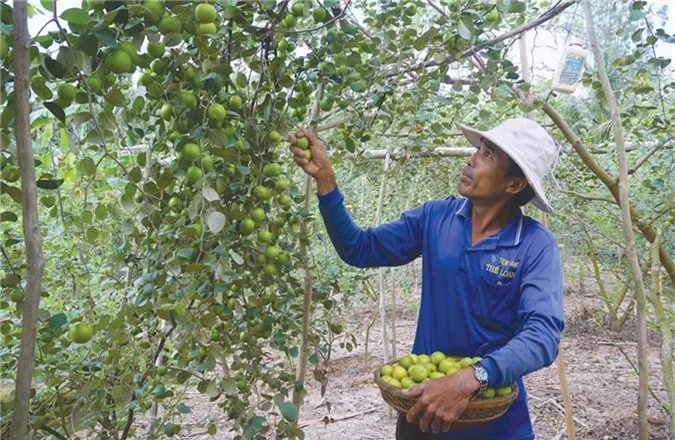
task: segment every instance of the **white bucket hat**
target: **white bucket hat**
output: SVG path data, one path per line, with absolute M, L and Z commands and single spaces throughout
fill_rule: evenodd
M 483 138 L 487 139 L 507 154 L 522 170 L 535 195 L 531 202 L 536 207 L 545 212 L 553 212 L 552 208 L 548 202 L 543 190 L 542 181 L 544 177 L 549 171 L 557 155 L 557 149 L 554 141 L 545 129 L 531 119 L 523 118 L 517 118 L 508 120 L 488 131 L 483 132 L 461 124 L 462 132 L 471 144 L 477 148 L 483 146 Z

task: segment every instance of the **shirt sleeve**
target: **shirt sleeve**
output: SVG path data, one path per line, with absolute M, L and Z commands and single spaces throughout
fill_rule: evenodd
M 559 251 L 554 238 L 550 234 L 544 245 L 535 250 L 529 264 L 525 267 L 521 282 L 521 293 L 517 317 L 519 325 L 517 334 L 503 347 L 485 356 L 482 363 L 488 374 L 489 387 L 499 387 L 509 385 L 521 377 L 551 364 L 557 356 L 561 334 L 564 327 L 562 300 L 562 266 Z
M 424 205 L 405 212 L 397 221 L 384 224 L 374 228 L 362 229 L 352 220 L 343 203 L 344 198 L 341 192 L 337 188 L 327 194 L 319 196 L 319 208 L 328 234 L 340 258 L 347 264 L 358 267 L 368 267 L 397 266 L 407 264 L 421 255 L 422 243 L 422 227 L 424 212 Z

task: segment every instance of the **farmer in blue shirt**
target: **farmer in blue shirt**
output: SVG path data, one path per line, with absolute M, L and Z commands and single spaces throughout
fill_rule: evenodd
M 483 132 L 462 126 L 463 133 L 477 150 L 468 160 L 459 177 L 458 191 L 462 196 L 429 201 L 406 212 L 396 221 L 373 228 L 362 229 L 354 223 L 344 206 L 331 163 L 321 142 L 308 130 L 301 129 L 289 136 L 295 162 L 317 182 L 320 210 L 328 233 L 340 257 L 348 264 L 359 267 L 400 266 L 423 256 L 422 295 L 416 334 L 412 351 L 418 354 L 437 351 L 465 356 L 481 356 L 481 361 L 450 376 L 427 381 L 408 390 L 419 402 L 405 415 L 400 415 L 397 425 L 397 439 L 527 440 L 534 439 L 522 377 L 552 363 L 557 355 L 559 340 L 563 328 L 561 259 L 555 238 L 543 225 L 521 213 L 520 206 L 530 202 L 547 213 L 552 210 L 543 192 L 542 182 L 556 155 L 555 143 L 542 127 L 527 118 L 509 119 L 491 130 Z M 468 427 L 452 426 L 474 395 L 486 389 L 509 385 L 518 382 L 520 393 L 507 412 L 496 420 Z M 309 139 L 312 157 L 309 161 L 295 142 L 302 135 Z

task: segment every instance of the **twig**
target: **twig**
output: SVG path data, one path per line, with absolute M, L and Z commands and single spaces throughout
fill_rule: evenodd
M 616 204 L 617 203 L 613 200 L 608 198 L 600 197 L 589 196 L 579 193 L 573 191 L 565 190 L 561 190 L 562 193 L 572 195 L 586 200 L 595 201 L 601 201 L 612 204 Z
M 336 417 L 331 417 L 328 415 L 324 416 L 322 419 L 310 421 L 300 425 L 299 428 L 304 428 L 313 425 L 334 423 L 354 418 L 377 411 L 380 407 L 372 407 L 365 410 L 355 413 L 353 413 Z
M 637 161 L 633 167 L 629 168 L 627 172 L 629 176 L 630 175 L 636 172 L 653 154 L 664 146 L 672 140 L 671 138 L 667 138 L 658 143 L 651 148 L 642 158 Z

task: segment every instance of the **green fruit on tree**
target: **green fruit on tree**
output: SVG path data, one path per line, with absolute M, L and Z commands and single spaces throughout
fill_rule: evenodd
M 186 173 L 186 182 L 189 186 L 195 183 L 200 179 L 201 179 L 203 175 L 203 171 L 199 167 L 192 165 L 188 168 L 188 169 Z
M 410 4 L 412 5 L 407 6 L 404 11 L 404 14 L 408 16 L 412 16 L 416 14 L 417 10 L 417 8 L 414 4 Z
M 258 233 L 258 238 L 261 242 L 266 243 L 270 243 L 274 240 L 274 236 L 273 235 L 269 230 L 266 229 L 262 230 Z
M 324 8 L 320 7 L 316 7 L 312 9 L 312 16 L 315 22 L 322 22 L 326 19 L 327 15 L 327 11 Z
M 278 271 L 277 267 L 273 264 L 270 263 L 270 264 L 265 265 L 263 269 L 263 272 L 268 275 L 274 275 L 278 273 Z
M 283 19 L 283 24 L 287 27 L 294 27 L 297 21 L 295 16 L 291 14 L 287 14 Z
M 155 23 L 159 21 L 165 10 L 161 0 L 146 0 L 143 2 L 143 6 L 145 9 L 145 18 L 152 23 Z
M 275 189 L 279 191 L 284 191 L 289 187 L 289 183 L 287 179 L 283 178 L 280 178 L 275 181 Z
M 101 79 L 95 76 L 91 76 L 86 78 L 85 81 L 88 86 L 92 92 L 96 93 L 100 91 L 101 90 L 103 85 Z
M 292 6 L 291 10 L 294 16 L 298 17 L 302 17 L 303 16 L 305 11 L 304 6 L 304 4 L 300 2 L 295 2 Z
M 194 11 L 194 17 L 198 23 L 211 23 L 215 21 L 217 14 L 215 7 L 211 5 L 206 3 L 201 4 L 197 5 Z
M 327 98 L 323 98 L 320 102 L 320 109 L 323 111 L 328 111 L 332 109 L 334 101 Z
M 254 194 L 259 198 L 263 200 L 268 200 L 272 197 L 273 193 L 270 189 L 264 186 L 260 185 L 254 189 Z
M 197 34 L 199 35 L 203 35 L 216 34 L 217 32 L 217 28 L 215 24 L 216 23 L 202 23 L 197 26 Z
M 265 252 L 265 256 L 270 259 L 275 260 L 276 260 L 282 250 L 277 246 L 267 246 Z
M 22 302 L 25 296 L 24 291 L 20 289 L 16 289 L 11 292 L 10 296 L 10 300 L 16 303 L 18 303 Z
M 186 143 L 183 147 L 181 154 L 181 158 L 186 161 L 190 163 L 194 162 L 200 156 L 201 152 L 199 145 L 192 143 Z
M 243 105 L 243 101 L 241 97 L 237 95 L 233 95 L 229 98 L 228 103 L 228 107 L 236 110 L 240 109 Z
M 187 91 L 181 91 L 180 94 L 181 101 L 189 108 L 194 109 L 196 109 L 198 105 L 198 101 L 196 96 L 192 93 Z
M 306 137 L 298 137 L 296 140 L 296 146 L 299 148 L 304 149 L 308 149 L 310 144 L 309 139 Z
M 212 121 L 220 122 L 224 120 L 226 116 L 226 112 L 225 107 L 218 103 L 213 103 L 209 105 L 207 111 L 207 115 Z
M 164 103 L 160 110 L 160 116 L 165 120 L 170 120 L 173 116 L 173 106 L 169 103 Z
M 203 233 L 203 227 L 202 223 L 198 221 L 190 226 L 190 231 L 192 236 L 195 237 L 200 237 Z
M 136 63 L 138 60 L 138 55 L 136 46 L 132 42 L 124 41 L 119 43 L 118 48 L 118 49 L 123 51 L 127 53 L 132 61 L 132 62 Z
M 500 17 L 499 16 L 499 12 L 495 9 L 493 9 L 485 15 L 485 22 L 489 24 L 494 24 L 498 22 Z
M 270 141 L 275 142 L 279 142 L 281 139 L 281 135 L 278 131 L 274 130 L 270 132 L 269 137 Z
M 165 45 L 161 42 L 149 42 L 147 48 L 147 53 L 153 58 L 159 58 L 163 56 L 165 52 Z
M 159 21 L 158 28 L 161 34 L 180 33 L 182 29 L 181 22 L 179 18 L 174 16 L 165 16 Z
M 285 194 L 283 194 L 278 197 L 278 204 L 284 207 L 290 206 L 291 202 L 291 198 L 287 195 Z
M 201 158 L 201 163 L 203 171 L 207 173 L 212 171 L 213 169 L 213 165 L 214 161 L 213 157 L 209 155 L 206 155 Z
M 277 260 L 280 264 L 284 264 L 288 262 L 290 260 L 290 256 L 285 252 L 281 252 L 278 257 Z
M 266 214 L 263 208 L 256 208 L 251 212 L 250 216 L 253 221 L 257 223 L 263 222 L 266 218 Z
M 183 208 L 183 203 L 179 198 L 175 197 L 171 197 L 168 202 L 168 206 L 175 211 L 181 211 Z
M 150 66 L 150 70 L 155 73 L 160 75 L 163 74 L 167 66 L 166 67 L 166 62 L 162 59 L 156 59 L 151 62 Z
M 267 177 L 276 177 L 280 175 L 282 171 L 282 166 L 276 163 L 270 163 L 272 164 L 268 164 L 263 167 L 263 174 Z
M 254 231 L 256 226 L 254 220 L 250 219 L 251 218 L 246 218 L 241 222 L 240 227 L 240 232 L 245 235 L 247 235 Z
M 130 72 L 133 68 L 133 64 L 131 58 L 128 53 L 122 50 L 115 50 L 107 57 L 106 62 L 106 66 L 113 72 L 118 73 L 125 73 Z
M 57 94 L 60 98 L 68 101 L 72 101 L 75 97 L 77 93 L 77 89 L 73 85 L 66 83 L 60 83 L 57 88 Z
M 93 336 L 93 331 L 92 327 L 87 324 L 83 323 L 77 323 L 72 327 L 71 327 L 68 333 L 69 337 L 71 341 L 79 344 L 83 344 L 91 340 Z

